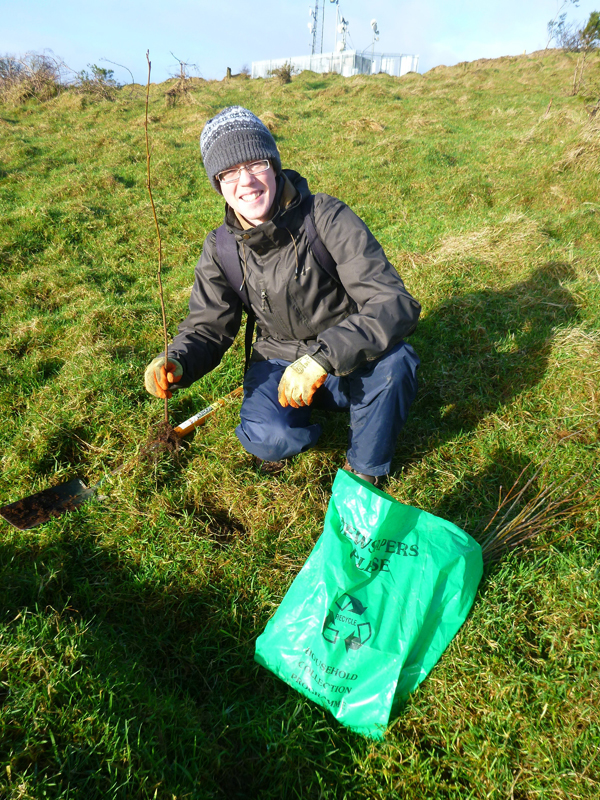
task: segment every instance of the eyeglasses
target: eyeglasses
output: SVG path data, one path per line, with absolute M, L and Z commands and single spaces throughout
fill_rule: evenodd
M 269 160 L 260 160 L 229 169 L 225 170 L 217 174 L 216 177 L 221 183 L 232 183 L 238 181 L 241 175 L 241 170 L 244 169 L 251 175 L 256 175 L 266 171 L 270 168 L 270 164 Z

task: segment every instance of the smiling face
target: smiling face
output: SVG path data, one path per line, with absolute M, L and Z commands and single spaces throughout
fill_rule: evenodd
M 255 175 L 250 174 L 245 168 L 241 170 L 239 180 L 231 183 L 220 182 L 220 186 L 223 196 L 228 204 L 251 224 L 256 225 L 266 221 L 269 217 L 269 212 L 276 193 L 276 175 L 271 165 L 268 170 Z M 237 167 L 244 166 L 238 163 Z

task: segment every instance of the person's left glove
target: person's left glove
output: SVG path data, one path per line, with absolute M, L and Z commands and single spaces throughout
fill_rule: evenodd
M 304 355 L 286 368 L 280 381 L 278 389 L 278 400 L 283 407 L 291 406 L 297 408 L 310 405 L 316 391 L 325 381 L 327 377 L 327 371 L 308 355 Z
M 176 359 L 169 357 L 167 364 L 167 370 L 165 370 L 165 360 L 164 356 L 158 356 L 150 363 L 146 369 L 144 379 L 145 387 L 148 392 L 153 395 L 160 398 L 172 398 L 172 391 L 178 387 L 171 385 L 180 381 L 183 374 L 183 367 Z

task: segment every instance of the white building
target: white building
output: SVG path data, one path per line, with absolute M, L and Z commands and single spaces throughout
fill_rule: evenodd
M 360 53 L 348 49 L 340 52 L 309 55 L 252 62 L 251 78 L 268 78 L 274 70 L 287 64 L 291 65 L 295 73 L 309 70 L 319 73 L 334 72 L 346 77 L 362 74 L 374 74 L 382 72 L 398 77 L 410 72 L 416 72 L 418 68 L 419 55 Z

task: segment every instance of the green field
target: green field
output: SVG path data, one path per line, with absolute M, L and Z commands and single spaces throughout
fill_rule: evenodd
M 67 90 L 47 102 L 0 106 L 0 505 L 78 476 L 92 484 L 127 458 L 132 466 L 101 487 L 104 497 L 25 533 L 0 521 L 0 797 L 69 799 L 300 798 L 507 798 L 518 800 L 597 798 L 600 794 L 599 467 L 600 413 L 600 115 L 590 113 L 600 94 L 600 56 L 589 60 L 582 92 L 571 94 L 576 55 L 549 51 L 433 69 L 425 75 L 352 77 L 303 73 L 284 86 L 273 80 L 195 81 L 175 105 L 166 101 L 171 83 L 151 86 L 149 118 L 154 192 L 164 245 L 163 275 L 170 333 L 183 317 L 203 239 L 222 219 L 222 204 L 202 170 L 198 141 L 205 120 L 229 104 L 247 105 L 271 127 L 286 166 L 304 173 L 312 189 L 341 197 L 368 223 L 424 311 L 411 342 L 421 355 L 420 392 L 399 444 L 388 492 L 402 502 L 420 507 L 475 533 L 522 470 L 540 471 L 529 494 L 555 483 L 563 493 L 575 490 L 580 508 L 568 521 L 547 528 L 534 552 L 512 554 L 487 570 L 469 618 L 432 673 L 391 722 L 384 742 L 371 742 L 350 731 L 253 662 L 254 644 L 321 533 L 332 482 L 345 457 L 347 418 L 318 416 L 325 429 L 319 448 L 294 459 L 288 472 L 278 477 L 259 476 L 233 434 L 240 402 L 235 400 L 190 438 L 179 459 L 135 460 L 164 411 L 143 389 L 144 366 L 162 349 L 155 232 L 146 186 L 143 86 L 121 88 L 113 102 Z M 242 335 L 218 369 L 168 404 L 175 424 L 238 386 L 243 378 Z

